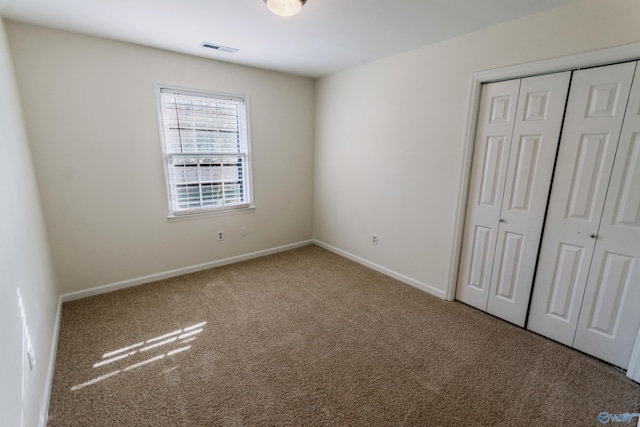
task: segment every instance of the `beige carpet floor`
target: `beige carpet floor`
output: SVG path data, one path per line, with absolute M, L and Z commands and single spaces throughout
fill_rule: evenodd
M 67 303 L 63 307 L 49 415 L 49 426 L 344 426 L 599 426 L 598 413 L 640 413 L 640 385 L 627 379 L 624 373 L 605 363 L 456 302 L 446 302 L 320 248 L 311 246 Z

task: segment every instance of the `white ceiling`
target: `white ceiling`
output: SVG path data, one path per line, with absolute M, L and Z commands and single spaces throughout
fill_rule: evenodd
M 576 0 L 309 0 L 297 16 L 289 18 L 278 17 L 269 12 L 262 0 L 0 0 L 0 15 L 10 19 L 150 46 L 224 61 L 281 71 L 304 76 L 317 77 L 535 13 Z M 204 41 L 240 49 L 235 55 L 199 47 Z

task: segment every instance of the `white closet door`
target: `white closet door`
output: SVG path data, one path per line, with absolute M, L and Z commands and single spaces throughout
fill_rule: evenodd
M 508 81 L 483 85 L 482 89 L 469 191 L 456 298 L 461 301 L 482 310 L 486 310 L 494 254 L 510 146 L 520 84 L 520 80 Z
M 634 71 L 635 62 L 576 71 L 573 76 L 544 233 L 527 328 L 570 346 L 573 343 L 603 207 Z
M 640 237 L 640 78 L 635 78 L 633 85 L 619 143 L 599 229 L 574 343 L 574 347 L 625 369 L 627 369 L 640 323 Z
M 565 72 L 522 79 L 508 165 L 489 294 L 487 309 L 490 313 L 520 326 L 524 326 L 531 293 L 536 262 L 562 123 L 571 73 Z

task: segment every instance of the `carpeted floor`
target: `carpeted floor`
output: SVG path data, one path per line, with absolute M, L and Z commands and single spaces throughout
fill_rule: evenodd
M 599 426 L 598 413 L 640 413 L 640 386 L 614 367 L 456 302 L 446 302 L 320 248 L 309 246 L 291 251 L 67 303 L 63 307 L 48 426 L 294 426 L 333 425 L 400 426 Z

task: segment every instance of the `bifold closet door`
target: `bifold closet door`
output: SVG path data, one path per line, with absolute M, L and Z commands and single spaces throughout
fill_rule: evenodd
M 525 321 L 546 205 L 571 73 L 565 72 L 485 85 L 482 92 L 468 200 L 457 293 L 459 300 L 521 326 Z
M 574 71 L 569 97 L 540 254 L 527 328 L 572 347 L 581 310 L 589 313 L 586 318 L 592 318 L 592 314 L 612 313 L 611 308 L 598 307 L 582 304 L 588 277 L 592 277 L 590 269 L 608 187 L 636 63 L 626 63 L 615 65 Z M 612 252 L 605 270 L 614 275 L 612 268 L 617 269 L 621 275 L 631 265 L 622 260 L 628 255 Z M 620 306 L 618 302 L 599 298 L 600 302 Z M 608 331 L 608 327 L 602 327 L 602 323 L 584 320 Z M 622 300 L 626 296 L 618 293 L 615 298 Z M 593 330 L 594 335 L 607 333 Z
M 456 298 L 464 303 L 486 311 L 493 258 L 501 209 L 503 192 L 520 84 L 520 80 L 508 81 L 483 85 L 482 90 L 477 125 L 464 231 Z
M 522 80 L 508 165 L 488 298 L 487 312 L 521 326 L 525 324 L 545 214 L 569 86 L 571 72 L 566 72 L 527 78 Z
M 626 369 L 628 365 L 640 325 L 640 244 L 640 78 L 636 77 L 633 84 L 618 146 L 596 242 L 573 347 Z

